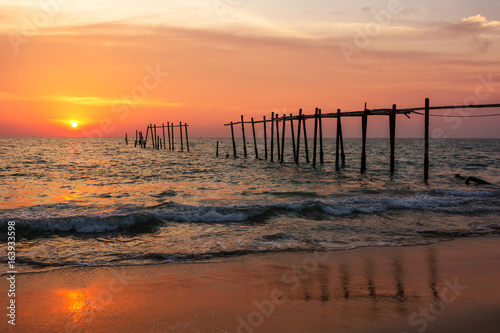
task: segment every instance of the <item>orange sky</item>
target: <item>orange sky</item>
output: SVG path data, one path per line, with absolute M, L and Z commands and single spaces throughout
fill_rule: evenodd
M 489 1 L 443 1 L 438 4 L 426 0 L 417 2 L 408 0 L 335 2 L 318 0 L 305 5 L 303 1 L 212 0 L 172 1 L 145 0 L 139 5 L 131 1 L 86 1 L 52 0 L 42 1 L 46 6 L 33 5 L 31 1 L 0 1 L 0 136 L 81 136 L 102 134 L 108 136 L 134 135 L 136 129 L 145 130 L 146 123 L 189 122 L 191 136 L 226 136 L 230 134 L 224 123 L 238 120 L 240 116 L 260 118 L 273 112 L 296 113 L 299 107 L 310 115 L 317 106 L 325 112 L 361 110 L 367 101 L 369 108 L 422 106 L 427 96 L 433 105 L 500 103 L 500 4 Z M 442 129 L 446 137 L 499 137 L 499 118 L 432 118 L 432 127 Z M 398 137 L 422 137 L 422 117 L 414 116 L 409 120 L 400 115 L 397 130 Z M 369 136 L 386 138 L 388 119 L 370 117 Z M 359 134 L 359 119 L 345 122 L 345 136 L 356 138 Z M 500 113 L 498 109 L 469 111 L 476 114 Z M 71 119 L 80 122 L 76 129 L 70 128 Z

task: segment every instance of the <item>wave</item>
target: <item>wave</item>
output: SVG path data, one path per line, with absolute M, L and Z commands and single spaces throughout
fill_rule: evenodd
M 268 203 L 238 204 L 222 206 L 210 205 L 186 205 L 170 202 L 151 207 L 126 206 L 100 213 L 97 207 L 80 206 L 73 204 L 44 205 L 5 212 L 0 215 L 0 230 L 6 230 L 8 220 L 15 220 L 17 228 L 28 233 L 57 232 L 100 233 L 119 231 L 144 232 L 154 231 L 159 227 L 174 223 L 263 223 L 270 219 L 280 217 L 328 220 L 359 215 L 404 211 L 431 211 L 449 214 L 468 214 L 485 212 L 490 213 L 500 212 L 500 205 L 498 201 L 491 200 L 491 196 L 497 196 L 497 192 L 441 190 L 437 189 L 404 197 L 360 197 L 326 200 L 322 199 L 286 202 Z

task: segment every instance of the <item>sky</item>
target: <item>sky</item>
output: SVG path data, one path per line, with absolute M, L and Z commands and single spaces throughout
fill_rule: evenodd
M 292 0 L 160 0 L 124 1 L 68 0 L 12 1 L 0 0 L 0 136 L 125 136 L 134 137 L 136 129 L 145 131 L 148 123 L 189 123 L 192 137 L 221 137 L 230 135 L 230 129 L 222 125 L 241 117 L 259 119 L 272 113 L 296 115 L 300 107 L 305 114 L 313 114 L 316 106 L 324 112 L 363 110 L 366 101 L 368 109 L 389 108 L 395 103 L 398 108 L 423 107 L 425 98 L 430 98 L 431 106 L 446 105 L 500 103 L 500 2 L 496 0 L 404 0 L 372 1 Z M 460 137 L 499 138 L 500 117 L 456 117 L 461 116 L 500 113 L 500 109 L 467 109 L 459 111 L 434 111 L 455 117 L 431 117 L 431 135 L 435 138 Z M 410 120 L 401 114 L 397 120 L 396 137 L 423 137 L 423 116 L 412 115 Z M 374 116 L 369 118 L 368 137 L 388 137 L 388 116 Z M 360 119 L 354 118 L 343 121 L 344 137 L 359 137 L 361 133 Z M 324 121 L 325 136 L 334 136 L 335 125 L 332 119 Z M 75 129 L 71 125 L 72 120 L 79 124 Z

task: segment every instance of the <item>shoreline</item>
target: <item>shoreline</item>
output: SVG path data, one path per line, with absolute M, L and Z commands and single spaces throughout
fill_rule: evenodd
M 363 247 L 340 251 L 263 253 L 227 258 L 218 262 L 170 263 L 140 266 L 72 267 L 17 275 L 16 295 L 17 315 L 15 328 L 8 324 L 5 315 L 0 327 L 3 332 L 110 332 L 114 331 L 133 332 L 313 332 L 415 332 L 425 328 L 426 332 L 450 331 L 461 332 L 467 325 L 459 323 L 469 316 L 469 322 L 482 323 L 481 332 L 497 331 L 500 326 L 500 319 L 488 314 L 500 310 L 500 282 L 497 277 L 500 260 L 500 237 L 479 237 L 453 240 L 427 245 L 392 247 Z M 6 278 L 1 280 L 0 289 L 8 291 Z

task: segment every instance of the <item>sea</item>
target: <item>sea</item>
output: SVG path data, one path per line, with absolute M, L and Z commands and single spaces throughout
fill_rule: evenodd
M 360 247 L 405 246 L 435 243 L 465 237 L 499 237 L 500 230 L 500 139 L 447 139 L 431 140 L 429 181 L 425 182 L 423 166 L 424 144 L 423 139 L 396 139 L 395 173 L 391 175 L 389 169 L 389 139 L 367 139 L 367 171 L 360 174 L 361 139 L 344 139 L 346 157 L 345 166 L 335 171 L 335 139 L 324 139 L 324 163 L 317 157 L 317 166 L 306 163 L 304 145 L 300 149 L 298 166 L 294 161 L 291 141 L 285 141 L 284 163 L 266 160 L 263 139 L 257 139 L 259 158 L 255 155 L 253 140 L 246 142 L 248 157 L 244 159 L 242 139 L 237 139 L 237 158 L 233 157 L 232 140 L 225 138 L 189 138 L 189 152 L 176 141 L 176 150 L 134 147 L 133 139 L 127 146 L 122 138 L 4 138 L 0 139 L 0 233 L 2 262 L 7 262 L 7 237 L 9 220 L 15 223 L 16 268 L 19 273 L 79 266 L 151 265 L 178 262 L 208 262 L 261 253 L 320 250 L 339 251 Z M 476 177 L 488 181 L 490 185 L 467 184 L 454 174 Z M 311 163 L 313 151 L 312 142 L 307 142 Z M 215 155 L 218 140 L 219 156 Z

